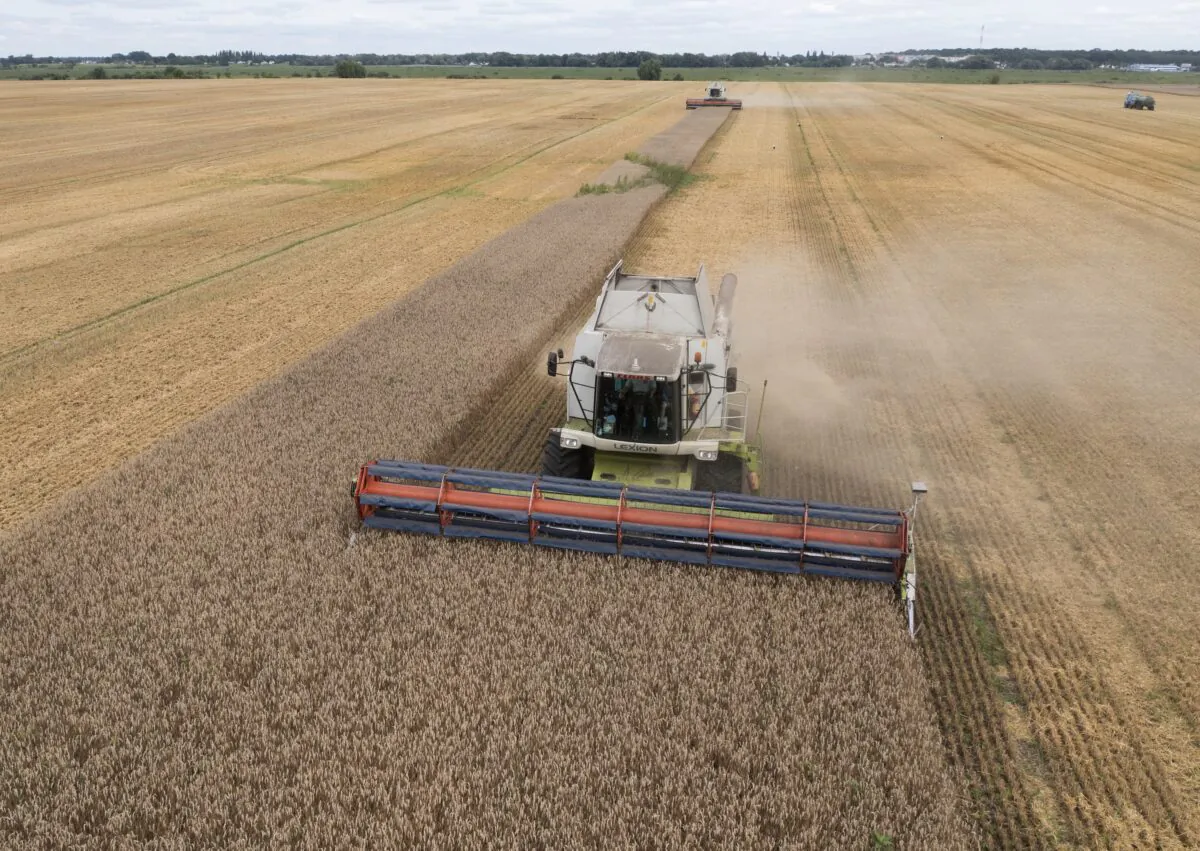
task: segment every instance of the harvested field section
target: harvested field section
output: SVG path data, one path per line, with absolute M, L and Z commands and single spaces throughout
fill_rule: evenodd
M 1194 616 L 1200 592 L 1191 564 L 1200 540 L 1194 483 L 1200 476 L 1195 362 L 1200 350 L 1200 296 L 1188 283 L 1200 252 L 1200 177 L 1188 156 L 1200 140 L 1200 104 L 1164 94 L 1152 122 L 1134 122 L 1110 91 L 1072 87 L 975 89 L 795 85 L 763 111 L 748 108 L 703 170 L 709 176 L 658 209 L 632 258 L 638 268 L 687 269 L 706 259 L 711 274 L 740 273 L 738 329 L 751 344 L 741 372 L 771 378 L 765 426 L 771 458 L 767 487 L 790 495 L 899 504 L 909 479 L 927 480 L 932 491 L 917 528 L 924 580 L 922 648 L 949 753 L 968 774 L 980 823 L 993 847 L 1191 847 L 1200 837 L 1200 668 Z
M 566 88 L 545 83 L 292 80 L 105 85 L 70 84 L 35 98 L 28 87 L 8 87 L 0 95 L 0 197 L 11 214 L 0 221 L 0 299 L 6 319 L 0 332 L 0 420 L 0 525 L 9 524 L 52 499 L 65 483 L 81 483 L 290 363 L 511 226 L 565 196 L 680 116 L 666 93 L 596 82 Z

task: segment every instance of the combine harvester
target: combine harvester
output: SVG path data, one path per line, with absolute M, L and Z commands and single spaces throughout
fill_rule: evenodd
M 761 497 L 760 491 L 761 442 L 748 434 L 748 395 L 739 385 L 732 346 L 732 304 L 737 278 L 726 274 L 714 301 L 702 266 L 696 278 L 626 275 L 620 262 L 607 275 L 594 312 L 577 337 L 571 361 L 559 350 L 548 355 L 547 373 L 567 377 L 567 423 L 550 431 L 542 453 L 542 476 L 447 467 L 400 461 L 375 461 L 361 467 L 353 492 L 360 518 L 366 527 L 453 537 L 482 538 L 587 552 L 771 572 L 882 582 L 895 586 L 906 607 L 910 632 L 915 635 L 916 567 L 912 526 L 925 484 L 913 483 L 913 504 L 905 511 Z
M 686 109 L 693 109 L 701 107 L 729 107 L 736 110 L 742 110 L 742 101 L 738 99 L 730 99 L 726 97 L 726 87 L 723 82 L 715 81 L 709 84 L 706 96 L 702 98 L 690 98 L 686 100 Z

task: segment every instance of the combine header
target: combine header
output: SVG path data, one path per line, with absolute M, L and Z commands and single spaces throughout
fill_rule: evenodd
M 761 444 L 747 433 L 748 395 L 739 389 L 732 343 L 732 303 L 737 278 L 726 274 L 716 299 L 710 295 L 703 267 L 695 278 L 625 275 L 619 262 L 607 276 L 594 313 L 579 334 L 570 362 L 559 350 L 548 355 L 548 374 L 567 376 L 567 422 L 547 435 L 540 476 L 380 460 L 362 466 L 352 492 L 363 526 L 447 537 L 480 538 L 595 553 L 769 572 L 880 582 L 893 585 L 906 605 L 910 631 L 915 634 L 916 569 L 912 525 L 925 484 L 913 483 L 913 503 L 907 511 L 759 497 Z
M 733 494 L 631 486 L 615 483 L 447 467 L 399 461 L 376 461 L 362 467 L 354 492 L 360 518 L 366 527 L 460 538 L 482 538 L 568 550 L 787 574 L 798 574 L 887 583 L 898 587 L 907 609 L 910 631 L 915 633 L 916 568 L 911 525 L 925 485 L 915 482 L 913 507 L 906 511 L 763 498 Z
M 726 97 L 726 87 L 723 82 L 715 81 L 709 84 L 706 96 L 702 98 L 689 98 L 686 102 L 686 109 L 692 109 L 703 107 L 727 107 L 737 110 L 742 110 L 742 101 L 738 99 L 730 99 Z

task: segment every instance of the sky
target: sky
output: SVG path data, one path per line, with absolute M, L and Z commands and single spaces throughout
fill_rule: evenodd
M 209 54 L 224 49 L 279 53 L 450 53 L 504 50 L 516 53 L 591 53 L 609 50 L 726 53 L 742 50 L 790 54 L 814 51 L 857 54 L 909 49 L 977 47 L 983 26 L 983 47 L 1200 49 L 1200 0 L 1141 0 L 1132 4 L 1116 0 L 1009 0 L 987 3 L 970 0 L 603 0 L 5 0 L 0 5 L 0 55 L 104 56 L 141 49 L 154 54 Z

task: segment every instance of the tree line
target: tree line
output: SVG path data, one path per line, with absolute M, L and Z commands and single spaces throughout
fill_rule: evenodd
M 599 68 L 636 68 L 651 59 L 665 68 L 841 67 L 856 64 L 855 56 L 814 51 L 789 55 L 744 51 L 725 54 L 683 53 L 659 53 L 648 51 L 612 51 L 597 53 L 523 54 L 504 51 L 449 54 L 268 54 L 251 50 L 222 50 L 212 54 L 182 55 L 155 55 L 147 51 L 138 50 L 106 56 L 57 57 L 25 55 L 0 58 L 0 68 L 46 64 L 89 62 L 138 65 L 198 65 L 224 67 L 235 64 L 285 64 L 295 66 L 331 67 L 348 60 L 367 67 L 408 65 L 457 66 Z M 998 65 L 1014 68 L 1064 70 L 1084 70 L 1102 65 L 1121 66 L 1136 63 L 1163 64 L 1191 63 L 1200 68 L 1200 50 L 1046 50 L 1023 48 L 991 48 L 984 50 L 938 48 L 925 50 L 913 49 L 878 55 L 876 62 L 899 56 L 926 55 L 934 57 L 925 63 L 933 68 L 945 63 L 944 57 L 972 57 L 954 66 L 988 68 Z
M 146 51 L 134 51 L 103 56 L 82 56 L 64 57 L 23 55 L 0 58 L 0 67 L 87 62 L 142 65 L 204 65 L 224 67 L 234 64 L 285 64 L 295 66 L 336 66 L 339 62 L 350 60 L 365 66 L 401 66 L 405 65 L 518 67 L 635 68 L 648 60 L 656 60 L 662 67 L 685 68 L 744 68 L 778 66 L 834 67 L 853 64 L 854 57 L 815 51 L 787 56 L 744 51 L 727 54 L 681 53 L 657 53 L 649 51 L 614 51 L 598 53 L 522 54 L 504 51 L 451 54 L 266 54 L 255 51 L 222 50 L 214 54 L 180 55 L 173 53 L 154 55 Z

